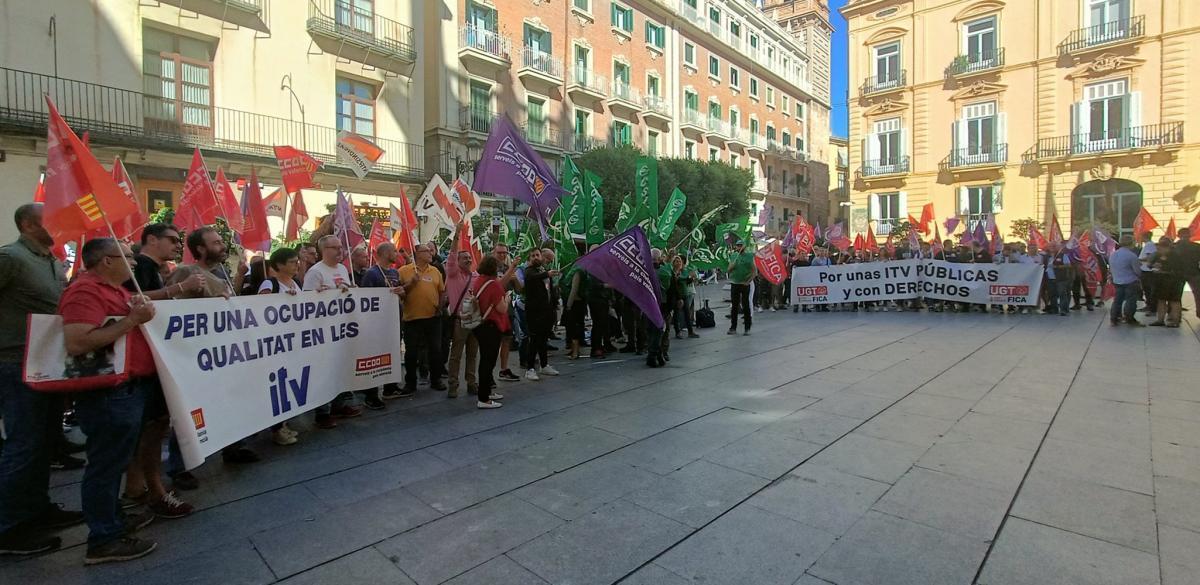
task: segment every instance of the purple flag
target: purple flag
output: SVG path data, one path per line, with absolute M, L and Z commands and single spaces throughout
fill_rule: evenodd
M 960 245 L 965 246 L 969 246 L 973 243 L 974 239 L 973 235 L 970 229 L 966 229 L 960 237 Z
M 650 246 L 645 233 L 640 226 L 635 225 L 623 233 L 610 239 L 577 260 L 574 265 L 620 292 L 642 310 L 649 320 L 659 329 L 664 328 L 664 320 L 659 306 L 660 284 L 651 259 Z
M 824 238 L 824 232 L 820 223 L 818 219 L 815 223 L 813 230 L 814 239 L 818 237 Z
M 522 137 L 507 115 L 498 117 L 492 127 L 476 170 L 472 188 L 476 192 L 487 192 L 514 198 L 527 204 L 533 211 L 544 238 L 547 232 L 546 226 L 560 202 L 560 198 L 564 191 L 557 181 L 552 170 Z
M 825 234 L 825 238 L 828 242 L 842 237 L 844 233 L 842 223 L 838 222 L 830 226 Z
M 980 244 L 984 248 L 986 249 L 988 243 L 987 234 L 984 222 L 981 221 L 976 223 L 976 225 L 973 236 L 973 241 Z
M 953 216 L 945 219 L 944 225 L 947 230 L 947 236 L 953 233 L 960 223 L 960 218 Z

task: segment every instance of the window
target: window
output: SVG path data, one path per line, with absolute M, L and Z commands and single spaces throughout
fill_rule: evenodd
M 495 9 L 490 7 L 481 5 L 468 1 L 467 6 L 467 24 L 473 27 L 478 31 L 497 32 L 497 14 Z
M 479 81 L 471 80 L 470 85 L 468 118 L 469 129 L 478 132 L 489 132 L 492 120 L 491 105 L 491 86 Z
M 729 111 L 729 122 L 731 131 L 736 131 L 740 126 L 740 118 L 739 113 L 737 109 L 731 107 Z
M 1074 225 L 1112 224 L 1117 227 L 1117 237 L 1124 235 L 1132 235 L 1133 223 L 1143 204 L 1143 188 L 1137 183 L 1124 179 L 1114 179 L 1105 181 L 1095 180 L 1086 182 L 1076 187 L 1072 192 L 1072 216 Z
M 582 146 L 580 143 L 586 139 L 590 139 L 591 135 L 591 113 L 586 110 L 577 108 L 574 112 L 574 124 L 573 129 L 577 144 L 577 147 Z
M 348 131 L 365 136 L 375 136 L 375 88 L 368 84 L 339 77 L 336 82 L 337 100 L 337 129 Z
M 611 23 L 613 28 L 621 30 L 627 33 L 631 34 L 633 30 L 633 10 L 628 7 L 622 6 L 614 2 L 611 5 Z
M 573 0 L 573 7 L 577 9 L 586 13 L 591 13 L 591 0 Z
M 791 147 L 791 133 L 785 130 L 781 133 L 782 138 L 782 142 L 783 146 L 787 147 Z
M 740 71 L 736 67 L 730 66 L 730 86 L 736 89 L 740 89 Z
M 697 159 L 697 151 L 696 153 L 697 146 L 696 142 L 688 140 L 684 144 L 684 154 L 686 159 L 693 160 Z
M 349 27 L 368 35 L 374 35 L 374 12 L 373 0 L 343 0 L 335 4 L 335 22 L 340 27 Z
M 709 119 L 722 120 L 722 108 L 719 102 L 713 101 L 709 101 Z
M 527 98 L 527 112 L 526 135 L 530 142 L 541 144 L 547 142 L 547 131 L 548 121 L 547 121 L 545 100 L 531 96 Z
M 804 107 L 804 103 L 798 99 L 795 103 L 795 114 L 796 118 L 803 120 L 805 118 Z
M 709 20 L 713 23 L 719 25 L 721 20 L 721 11 L 717 8 L 713 6 L 709 6 Z
M 648 98 L 656 99 L 661 97 L 660 78 L 655 75 L 648 74 L 646 80 L 646 94 Z
M 614 146 L 628 146 L 632 145 L 632 126 L 626 121 L 614 119 L 612 123 L 611 132 L 611 141 Z
M 757 182 L 759 178 L 758 169 L 758 161 L 752 158 L 749 161 L 749 169 L 751 173 L 753 179 Z
M 155 99 L 147 102 L 145 117 L 164 121 L 180 127 L 202 128 L 206 134 L 213 123 L 212 99 L 213 49 L 209 43 L 187 37 L 179 36 L 147 27 L 143 33 L 143 74 L 145 94 Z
M 757 53 L 759 46 L 759 39 L 758 35 L 751 33 L 749 36 L 749 45 L 752 49 L 752 53 Z
M 757 144 L 758 137 L 759 131 L 759 120 L 752 118 L 749 121 L 749 129 L 751 144 Z
M 774 167 L 771 165 L 767 165 L 766 170 L 766 177 L 768 181 L 774 180 Z
M 755 78 L 751 77 L 749 81 L 749 93 L 751 97 L 757 99 L 759 95 L 758 80 Z
M 718 57 L 709 55 L 709 75 L 719 80 L 720 78 L 720 62 Z
M 592 82 L 590 79 L 590 50 L 580 45 L 575 45 L 575 57 L 574 61 L 575 81 L 581 84 L 590 86 Z
M 879 121 L 874 124 L 874 132 L 867 138 L 867 149 L 866 164 L 871 167 L 886 169 L 900 164 L 902 155 L 902 134 L 900 117 Z
M 730 165 L 736 168 L 740 166 L 740 157 L 736 154 L 730 153 Z
M 618 61 L 614 61 L 613 66 L 613 77 L 614 85 L 619 84 L 623 85 L 627 87 L 630 83 L 630 68 L 628 64 Z
M 776 133 L 776 128 L 771 124 L 767 124 L 766 130 L 767 140 L 771 141 L 775 140 L 777 136 Z
M 720 150 L 715 147 L 709 147 L 709 161 L 715 162 L 720 160 Z
M 774 108 L 775 104 L 775 100 L 774 89 L 768 86 L 766 89 L 766 103 L 768 107 Z
M 869 211 L 869 219 L 876 222 L 874 230 L 875 235 L 886 235 L 890 233 L 894 225 L 902 219 L 902 213 L 906 212 L 906 204 L 902 201 L 905 197 L 903 192 L 888 193 L 873 195 L 868 199 Z
M 1001 189 L 999 185 L 983 185 L 981 186 L 965 186 L 959 188 L 959 214 L 967 222 L 967 229 L 973 231 L 979 223 L 983 223 L 994 213 L 1000 211 L 1001 204 L 999 198 Z
M 685 42 L 683 47 L 684 57 L 684 63 L 694 68 L 695 66 L 695 46 L 691 43 Z
M 876 77 L 874 85 L 878 88 L 892 87 L 899 83 L 900 57 L 900 42 L 888 43 L 874 48 L 874 60 L 875 64 L 874 71 Z
M 1131 139 L 1129 128 L 1140 125 L 1140 92 L 1129 93 L 1127 80 L 1121 79 L 1086 86 L 1084 92 L 1085 100 L 1077 105 L 1076 119 L 1080 136 L 1076 142 L 1082 144 L 1083 148 L 1110 148 L 1128 146 Z
M 1130 12 L 1130 0 L 1087 0 L 1087 11 L 1085 15 L 1085 25 L 1089 44 L 1097 44 L 1128 37 L 1131 31 Z
M 646 38 L 645 40 L 647 44 L 661 50 L 665 48 L 665 27 L 647 21 L 645 25 Z
M 784 116 L 790 116 L 791 113 L 790 100 L 789 96 L 781 94 L 781 111 Z
M 954 138 L 956 143 L 956 163 L 964 164 L 990 162 L 993 154 L 997 153 L 1002 134 L 1002 123 L 997 115 L 995 101 L 964 106 L 961 120 L 955 122 L 956 134 Z
M 775 49 L 773 45 L 767 45 L 767 57 L 768 65 L 774 61 L 775 55 Z
M 687 110 L 695 112 L 699 110 L 699 99 L 697 93 L 690 91 L 685 91 L 685 106 Z
M 795 135 L 795 145 L 798 150 L 803 153 L 807 152 L 805 145 L 805 138 L 800 134 Z
M 657 157 L 658 152 L 659 133 L 650 129 L 647 133 L 647 152 L 650 157 Z
M 997 56 L 996 17 L 993 16 L 966 23 L 964 30 L 964 51 L 969 68 L 984 68 L 992 66 Z
M 524 46 L 545 54 L 551 53 L 551 35 L 548 31 L 534 27 L 528 24 L 524 24 Z
M 729 22 L 729 31 L 732 36 L 740 40 L 742 30 L 741 23 L 735 20 L 730 19 Z

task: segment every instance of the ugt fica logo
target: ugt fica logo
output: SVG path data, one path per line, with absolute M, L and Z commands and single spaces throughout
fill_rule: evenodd
M 303 366 L 299 380 L 289 378 L 287 368 L 282 367 L 269 374 L 271 402 L 273 417 L 288 412 L 293 408 L 289 395 L 295 402 L 295 407 L 303 407 L 307 401 L 310 366 Z

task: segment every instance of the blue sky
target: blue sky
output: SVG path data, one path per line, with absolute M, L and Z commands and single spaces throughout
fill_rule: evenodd
M 847 47 L 848 33 L 847 23 L 839 12 L 840 8 L 846 4 L 848 0 L 829 0 L 830 12 L 830 17 L 834 30 L 832 42 L 831 87 L 832 117 L 831 122 L 833 135 L 844 137 L 848 137 L 848 112 L 847 107 L 848 91 L 848 51 Z

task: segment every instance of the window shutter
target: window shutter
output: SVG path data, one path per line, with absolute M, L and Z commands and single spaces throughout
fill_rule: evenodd
M 904 218 L 906 219 L 908 211 L 907 204 L 907 191 L 900 191 L 898 194 L 898 213 L 897 218 L 892 218 L 895 219 Z
M 1128 93 L 1127 105 L 1129 110 L 1127 117 L 1129 128 L 1129 132 L 1131 143 L 1130 147 L 1139 147 L 1142 136 L 1141 125 L 1142 127 L 1142 92 L 1135 92 Z
M 970 216 L 970 205 L 968 193 L 968 188 L 964 186 L 958 187 L 958 214 L 962 216 Z
M 870 194 L 868 197 L 868 216 L 869 220 L 875 220 L 879 219 L 879 195 L 875 194 Z
M 1077 140 L 1081 142 L 1087 139 L 1083 135 L 1088 134 L 1087 116 L 1085 115 L 1087 111 L 1088 102 L 1085 100 L 1074 104 L 1073 127 L 1073 132 L 1081 136 Z
M 1003 183 L 995 183 L 992 188 L 992 211 L 993 215 L 1002 211 L 1003 211 Z
M 872 133 L 867 135 L 866 144 L 867 148 L 865 158 L 868 164 L 879 165 L 879 146 L 877 134 Z
M 952 122 L 952 140 L 953 144 L 952 149 L 954 153 L 952 160 L 957 156 L 959 150 L 965 148 L 966 143 L 965 134 L 965 125 L 962 120 L 956 120 Z

